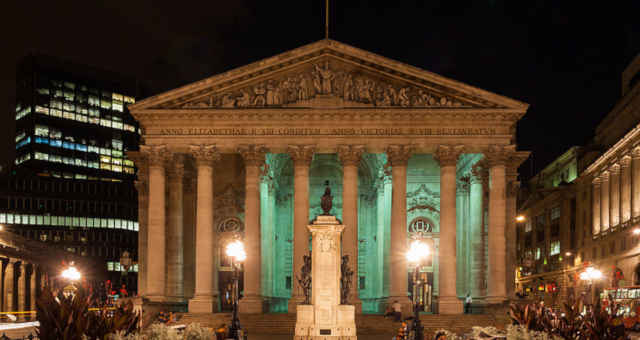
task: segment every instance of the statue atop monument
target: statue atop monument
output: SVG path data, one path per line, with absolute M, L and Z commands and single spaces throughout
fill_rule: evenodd
M 329 186 L 329 182 L 328 179 L 325 183 L 326 187 L 324 194 L 321 199 L 321 207 L 323 211 L 323 215 L 327 216 L 330 215 L 330 212 L 332 208 L 332 202 L 333 198 L 331 194 L 331 190 Z

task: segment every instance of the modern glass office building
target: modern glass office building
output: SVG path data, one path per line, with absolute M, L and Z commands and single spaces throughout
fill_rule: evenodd
M 119 75 L 47 56 L 38 55 L 25 57 L 17 67 L 15 159 L 14 167 L 0 183 L 0 223 L 9 229 L 28 238 L 45 242 L 80 256 L 94 257 L 102 263 L 109 279 L 116 284 L 125 283 L 131 291 L 137 284 L 136 272 L 138 221 L 136 190 L 134 186 L 135 172 L 133 162 L 126 157 L 126 151 L 138 149 L 140 134 L 138 124 L 127 111 L 127 105 L 135 102 L 135 98 L 140 95 L 137 81 Z M 128 275 L 123 275 L 122 257 L 128 253 L 133 262 L 126 269 Z

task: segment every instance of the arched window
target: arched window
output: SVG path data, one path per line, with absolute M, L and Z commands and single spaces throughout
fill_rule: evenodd
M 409 232 L 414 233 L 429 233 L 434 232 L 434 227 L 432 222 L 428 219 L 424 217 L 417 217 L 410 223 L 409 228 Z

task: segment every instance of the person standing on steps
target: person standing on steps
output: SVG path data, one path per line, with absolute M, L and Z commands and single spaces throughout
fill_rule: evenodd
M 465 314 L 471 314 L 472 296 L 471 298 L 470 293 L 467 293 L 465 300 Z
M 396 322 L 398 322 L 402 320 L 402 305 L 397 301 L 399 300 L 394 300 L 394 302 L 392 305 L 394 317 Z

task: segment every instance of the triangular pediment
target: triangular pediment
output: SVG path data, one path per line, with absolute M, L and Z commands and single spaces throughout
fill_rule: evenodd
M 242 67 L 203 80 L 141 101 L 129 107 L 133 111 L 148 109 L 201 109 L 205 108 L 234 109 L 280 107 L 335 108 L 345 107 L 468 108 L 487 108 L 526 109 L 526 104 L 454 81 L 444 77 L 416 68 L 331 40 L 323 40 L 318 42 Z

